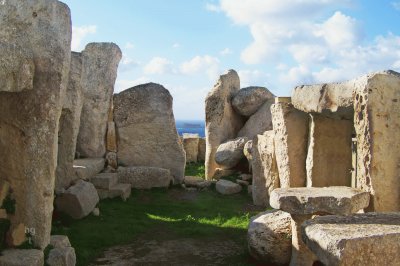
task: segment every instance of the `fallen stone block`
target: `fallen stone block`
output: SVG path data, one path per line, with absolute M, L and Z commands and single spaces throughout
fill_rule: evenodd
M 218 180 L 219 179 L 223 177 L 231 176 L 232 175 L 236 173 L 236 171 L 231 169 L 224 169 L 216 168 L 215 170 L 214 179 Z
M 216 185 L 216 189 L 220 194 L 227 195 L 239 193 L 242 189 L 242 188 L 240 185 L 230 181 L 221 179 L 222 180 L 217 181 Z
M 69 215 L 75 219 L 79 219 L 84 217 L 91 213 L 96 206 L 99 201 L 99 197 L 95 187 L 92 183 L 81 180 L 80 179 L 77 183 L 69 188 L 63 193 L 57 197 L 55 201 L 57 209 Z
M 93 177 L 90 181 L 97 189 L 109 189 L 118 183 L 118 177 L 117 173 L 100 173 Z
M 52 235 L 50 238 L 50 245 L 54 247 L 55 248 L 67 247 L 71 247 L 71 245 L 68 236 L 64 235 Z
M 301 226 L 302 238 L 310 250 L 314 252 L 320 261 L 326 265 L 398 265 L 400 261 L 400 213 L 366 213 L 364 214 L 354 214 L 347 216 L 336 216 L 332 215 L 326 216 L 321 216 L 307 221 Z
M 124 201 L 128 199 L 130 197 L 131 193 L 131 184 L 119 183 L 110 188 L 109 193 L 109 198 L 121 197 Z
M 44 255 L 43 251 L 35 249 L 7 249 L 9 250 L 4 250 L 2 251 L 2 255 L 0 257 L 0 265 L 3 266 L 43 266 L 44 264 Z
M 271 100 L 275 97 L 267 88 L 261 87 L 246 87 L 248 88 L 243 88 L 238 91 L 235 95 L 232 100 L 232 105 L 235 111 L 241 115 L 249 117 L 257 112 L 266 101 Z
M 118 178 L 119 182 L 131 184 L 132 188 L 143 189 L 149 189 L 159 187 L 169 187 L 173 181 L 173 177 L 168 169 L 159 168 L 155 167 L 119 167 L 117 170 L 118 174 Z
M 292 245 L 291 240 L 291 219 L 290 214 L 282 211 L 274 210 L 264 212 L 256 216 L 251 218 L 248 229 L 247 235 L 248 249 L 251 256 L 261 262 L 270 263 L 274 265 L 288 265 L 291 258 Z
M 80 159 L 74 160 L 73 169 L 74 167 L 75 174 L 77 178 L 84 180 L 89 180 L 94 176 L 99 173 L 104 169 L 105 162 L 103 158 L 88 158 L 84 159 Z
M 76 264 L 76 258 L 75 249 L 71 247 L 59 247 L 50 250 L 47 261 L 47 265 L 52 266 L 75 266 Z
M 248 140 L 246 137 L 241 137 L 233 140 L 228 141 L 220 145 L 219 146 L 215 154 L 215 160 L 218 165 L 223 169 L 231 169 L 235 167 L 240 161 L 242 159 L 245 157 L 243 152 L 244 146 Z
M 186 176 L 184 177 L 184 181 L 183 183 L 187 186 L 197 186 L 197 184 L 205 181 L 202 177 L 194 176 Z

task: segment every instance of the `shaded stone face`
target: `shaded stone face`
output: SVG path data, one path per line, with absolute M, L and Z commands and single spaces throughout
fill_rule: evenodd
M 34 68 L 30 69 L 21 84 L 29 84 L 31 69 L 34 77 L 32 89 L 25 89 L 18 93 L 12 93 L 0 92 L 0 162 L 0 179 L 9 181 L 16 203 L 15 215 L 11 219 L 12 226 L 22 223 L 27 227 L 36 229 L 33 237 L 34 245 L 41 248 L 47 247 L 50 239 L 51 221 L 53 206 L 53 196 L 57 158 L 57 136 L 62 104 L 62 97 L 65 92 L 70 64 L 71 27 L 70 10 L 65 4 L 52 0 L 23 1 L 15 0 L 6 0 L 0 7 L 0 39 L 8 43 L 18 43 L 23 51 L 30 51 L 33 60 Z M 22 62 L 23 54 L 21 58 L 15 58 L 15 62 Z M 11 67 L 10 71 L 16 68 Z M 24 87 L 29 88 L 30 84 Z
M 399 177 L 400 153 L 400 74 L 392 71 L 384 71 L 370 74 L 357 79 L 358 83 L 354 96 L 354 119 L 357 141 L 357 187 L 370 192 L 372 196 L 371 204 L 368 209 L 372 211 L 386 212 L 389 211 L 400 211 L 400 181 Z
M 206 178 L 210 179 L 214 178 L 215 170 L 220 167 L 215 161 L 215 154 L 220 144 L 237 137 L 237 134 L 244 124 L 243 118 L 238 114 L 234 110 L 231 103 L 232 98 L 238 91 L 240 87 L 240 82 L 238 74 L 234 70 L 230 70 L 227 74 L 221 76 L 210 93 L 207 96 L 205 101 L 206 115 L 206 158 L 205 162 L 206 172 Z
M 186 157 L 186 162 L 197 162 L 199 151 L 199 137 L 183 136 L 183 146 L 185 151 Z
M 306 166 L 307 172 L 307 187 L 314 187 L 341 186 L 351 186 L 352 154 L 352 142 L 353 122 L 349 120 L 341 120 L 328 118 L 318 114 L 312 114 L 311 118 L 309 140 Z
M 115 43 L 89 43 L 82 52 L 82 86 L 84 93 L 84 102 L 82 110 L 81 121 L 77 144 L 77 151 L 84 157 L 104 157 L 106 150 L 106 138 L 107 124 L 111 101 L 114 89 L 114 85 L 117 75 L 117 68 L 122 56 L 120 48 Z
M 243 152 L 244 146 L 248 140 L 246 137 L 241 137 L 233 140 L 231 140 L 221 144 L 218 148 L 215 154 L 215 161 L 220 165 L 222 169 L 231 169 L 235 167 L 240 161 L 241 159 L 245 157 Z
M 232 100 L 232 105 L 234 109 L 238 114 L 249 117 L 256 113 L 266 101 L 271 100 L 275 97 L 267 88 L 261 87 L 248 87 L 239 90 L 234 96 Z
M 120 93 L 114 96 L 114 120 L 117 128 L 118 148 L 118 161 L 120 165 L 129 166 L 142 166 L 155 167 L 169 169 L 176 183 L 180 183 L 183 179 L 185 166 L 185 153 L 177 132 L 172 107 L 172 97 L 167 89 L 158 84 L 150 83 L 131 88 Z

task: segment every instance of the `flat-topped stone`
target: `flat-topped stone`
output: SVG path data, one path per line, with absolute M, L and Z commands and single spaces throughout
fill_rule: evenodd
M 0 265 L 3 266 L 40 266 L 44 265 L 44 255 L 43 251 L 35 249 L 10 249 L 2 251 L 2 255 L 0 257 Z
M 185 176 L 184 179 L 184 184 L 187 186 L 197 186 L 198 183 L 201 183 L 205 181 L 202 177 L 196 176 Z
M 93 177 L 90 181 L 96 188 L 103 189 L 109 189 L 118 183 L 118 174 L 116 173 L 100 173 Z
M 73 167 L 77 178 L 85 180 L 88 180 L 94 176 L 99 173 L 104 169 L 105 161 L 103 158 L 86 158 L 84 159 L 80 159 L 74 160 Z
M 303 187 L 299 188 L 279 188 L 272 191 L 270 198 L 270 205 L 274 208 L 282 210 L 294 214 L 301 215 L 319 213 L 338 214 L 345 215 L 354 213 L 368 206 L 370 196 L 368 192 L 364 192 L 353 188 L 341 186 L 335 187 L 325 187 L 319 188 L 313 187 L 307 188 Z
M 228 180 L 220 179 L 216 184 L 216 190 L 220 193 L 224 195 L 234 194 L 239 193 L 242 189 L 242 187 L 240 185 Z
M 400 213 L 367 213 L 365 214 L 355 214 L 347 216 L 337 216 L 331 215 L 318 217 L 314 219 L 306 221 L 302 226 L 302 239 L 324 265 L 400 265 Z

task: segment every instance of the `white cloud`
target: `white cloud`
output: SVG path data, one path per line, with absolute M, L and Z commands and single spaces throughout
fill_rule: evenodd
M 132 70 L 133 69 L 140 65 L 140 62 L 134 60 L 134 59 L 127 57 L 123 56 L 123 57 L 119 65 L 118 70 L 120 73 Z
M 400 11 L 400 2 L 399 1 L 397 2 L 391 2 L 391 4 L 396 10 Z
M 177 49 L 181 47 L 180 43 L 174 43 L 172 46 L 172 48 Z
M 238 72 L 239 78 L 240 76 L 241 87 L 256 86 L 267 86 L 268 82 L 267 82 L 270 75 L 259 70 L 239 70 Z
M 90 34 L 95 34 L 97 30 L 97 26 L 95 25 L 89 25 L 85 26 L 82 26 L 78 27 L 72 26 L 72 35 L 71 50 L 74 51 L 80 51 L 84 48 L 82 43 L 85 38 Z
M 206 7 L 205 5 L 206 10 L 210 11 L 211 12 L 217 12 L 217 13 L 221 12 L 221 8 L 217 5 L 209 3 L 206 3 Z
M 125 48 L 128 49 L 133 49 L 135 47 L 133 43 L 129 42 L 128 41 L 125 45 Z
M 226 48 L 222 50 L 221 49 L 220 54 L 224 56 L 227 55 L 234 53 L 233 52 L 230 48 Z
M 218 58 L 207 55 L 203 56 L 196 56 L 190 60 L 182 63 L 180 67 L 181 73 L 186 74 L 193 74 L 201 72 L 205 72 L 211 80 L 213 80 L 218 76 L 219 72 L 219 60 Z
M 173 63 L 167 59 L 162 57 L 153 57 L 144 67 L 144 73 L 147 74 L 161 74 L 172 73 L 174 72 L 173 67 Z

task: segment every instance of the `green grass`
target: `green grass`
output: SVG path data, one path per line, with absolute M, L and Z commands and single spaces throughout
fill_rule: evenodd
M 60 215 L 54 218 L 52 234 L 63 234 L 68 236 L 77 254 L 77 265 L 86 265 L 99 255 L 106 248 L 112 246 L 132 243 L 140 235 L 144 234 L 149 237 L 155 229 L 161 227 L 176 237 L 207 238 L 225 239 L 229 237 L 245 247 L 247 226 L 250 216 L 255 213 L 247 213 L 245 206 L 251 201 L 248 195 L 244 193 L 228 196 L 219 195 L 212 189 L 196 193 L 188 193 L 180 188 L 167 189 L 156 189 L 144 191 L 133 190 L 130 198 L 125 202 L 119 199 L 104 200 L 99 203 L 100 213 L 99 218 L 91 215 L 81 220 L 73 220 L 67 217 Z M 191 164 L 187 168 L 187 175 L 204 175 L 203 165 Z M 246 265 L 246 253 L 243 247 L 243 254 L 239 254 L 234 258 L 227 258 L 227 261 L 231 260 L 235 261 L 235 265 Z M 242 259 L 244 264 L 236 263 Z M 186 198 L 188 195 L 193 198 Z

